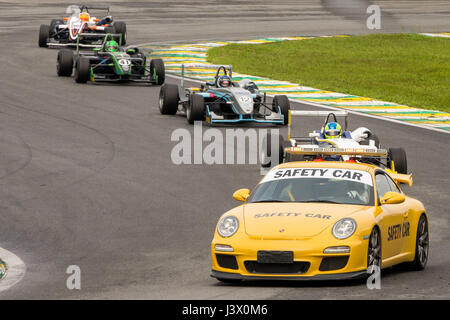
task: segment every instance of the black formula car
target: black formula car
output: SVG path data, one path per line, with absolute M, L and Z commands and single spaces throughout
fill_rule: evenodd
M 151 59 L 149 54 L 144 54 L 139 48 L 131 46 L 127 47 L 120 46 L 121 38 L 121 34 L 106 34 L 104 38 L 102 47 L 96 48 L 90 52 L 80 52 L 78 46 L 75 52 L 69 49 L 63 49 L 58 52 L 57 65 L 57 72 L 58 76 L 70 77 L 75 70 L 75 81 L 78 83 L 85 83 L 90 80 L 92 82 L 140 82 L 158 85 L 164 84 L 165 78 L 165 68 L 162 59 Z
M 195 65 L 182 65 L 182 80 L 180 86 L 173 84 L 166 84 L 162 86 L 160 92 L 159 107 L 161 114 L 174 115 L 179 110 L 185 112 L 188 122 L 192 124 L 196 121 L 205 121 L 211 124 L 229 124 L 243 122 L 250 122 L 285 125 L 288 123 L 288 117 L 290 106 L 287 96 L 283 95 L 279 95 L 275 96 L 271 105 L 266 105 L 266 95 L 260 93 L 257 86 L 254 82 L 247 79 L 237 82 L 232 81 L 232 66 Z M 202 84 L 200 88 L 184 88 L 184 68 L 201 68 L 205 69 L 218 68 L 213 81 Z

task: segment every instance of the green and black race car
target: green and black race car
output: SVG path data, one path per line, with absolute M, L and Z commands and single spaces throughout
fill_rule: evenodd
M 68 49 L 63 49 L 58 52 L 57 65 L 57 72 L 58 76 L 70 77 L 75 69 L 74 78 L 77 83 L 85 83 L 89 80 L 92 82 L 140 82 L 161 85 L 165 82 L 165 68 L 162 59 L 152 59 L 149 54 L 145 54 L 136 47 L 123 47 L 120 45 L 122 41 L 120 34 L 107 34 L 104 37 L 103 45 L 95 48 L 90 52 L 80 52 L 78 45 L 75 52 Z

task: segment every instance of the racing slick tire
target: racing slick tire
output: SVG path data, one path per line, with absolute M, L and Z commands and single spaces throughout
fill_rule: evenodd
M 271 135 L 270 131 L 269 133 L 267 133 L 263 140 L 262 147 L 261 166 L 264 168 L 268 168 L 273 167 L 271 159 L 270 161 L 272 154 L 272 149 L 271 144 L 272 138 L 278 139 L 279 143 L 278 154 L 278 160 L 279 164 L 283 163 L 284 153 L 284 148 L 285 144 L 283 136 L 278 134 Z
M 48 25 L 42 25 L 44 24 L 40 25 L 39 36 L 38 43 L 39 47 L 48 47 L 48 44 L 47 44 L 50 34 L 50 26 Z
M 415 257 L 414 261 L 409 264 L 409 267 L 413 270 L 421 270 L 425 269 L 428 259 L 429 247 L 429 243 L 428 222 L 426 217 L 423 213 L 419 220 L 417 228 L 416 241 Z
M 122 41 L 121 45 L 125 45 L 126 43 L 126 34 L 127 32 L 126 23 L 121 21 L 118 21 L 113 24 L 115 31 L 115 33 L 123 35 L 122 36 Z
M 290 107 L 289 99 L 284 95 L 276 95 L 273 100 L 272 105 L 272 109 L 274 112 L 278 112 L 278 105 L 280 108 L 281 113 L 284 117 L 284 120 L 283 125 L 287 125 L 288 124 L 288 120 Z
M 174 84 L 165 84 L 160 88 L 159 103 L 159 109 L 161 114 L 175 115 L 178 109 L 179 95 L 178 86 Z
M 150 71 L 152 75 L 156 76 L 156 85 L 160 85 L 164 84 L 165 80 L 165 67 L 162 59 L 152 59 L 150 63 Z
M 69 77 L 72 75 L 73 67 L 73 54 L 71 50 L 67 49 L 63 49 L 58 52 L 57 61 L 57 75 L 60 76 Z
M 88 58 L 80 57 L 78 60 L 76 64 L 75 73 L 75 81 L 78 83 L 86 83 L 90 78 L 90 62 Z
M 205 105 L 203 96 L 195 94 L 191 94 L 188 104 L 186 108 L 186 114 L 187 120 L 189 124 L 194 124 L 195 121 L 204 121 Z
M 393 169 L 399 173 L 403 174 L 407 174 L 407 158 L 406 153 L 404 149 L 400 147 L 401 148 L 389 148 L 388 153 L 388 159 L 387 157 L 388 162 L 387 164 L 388 168 Z M 392 168 L 392 162 L 394 162 L 394 168 Z
M 381 239 L 380 230 L 375 226 L 372 230 L 370 235 L 368 244 L 367 261 L 367 272 L 368 276 L 377 271 L 376 269 L 381 270 L 382 255 L 381 254 Z

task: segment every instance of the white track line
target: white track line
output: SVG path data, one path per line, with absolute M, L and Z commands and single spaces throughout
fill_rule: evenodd
M 346 110 L 348 113 L 360 116 L 372 118 L 376 119 L 390 122 L 418 128 L 425 129 L 442 133 L 450 134 L 450 131 L 448 131 L 436 128 L 424 126 L 417 124 L 402 121 L 390 118 L 367 114 L 347 109 L 328 106 L 323 105 L 312 102 L 294 99 L 289 99 L 289 101 L 296 103 L 309 105 L 311 106 L 338 111 Z M 186 78 L 184 80 L 199 83 L 204 83 L 204 81 L 194 79 L 190 78 Z M 181 79 L 181 77 L 170 74 L 166 74 L 166 76 L 177 79 Z M 270 97 L 275 97 L 271 93 L 266 95 Z
M 17 256 L 11 252 L 5 249 L 0 248 L 0 259 L 6 264 L 7 270 L 5 275 L 0 281 L 0 292 L 4 291 L 10 288 L 22 280 L 26 272 L 26 266 L 24 262 Z

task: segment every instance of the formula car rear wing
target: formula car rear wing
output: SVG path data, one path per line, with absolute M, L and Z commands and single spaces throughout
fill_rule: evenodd
M 287 147 L 284 152 L 291 154 L 306 155 L 327 156 L 338 155 L 355 156 L 378 157 L 387 157 L 388 153 L 387 149 L 367 148 L 334 148 L 312 147 Z
M 184 86 L 184 79 L 189 77 L 185 77 L 185 69 L 191 69 L 195 68 L 204 69 L 216 69 L 217 71 L 216 75 L 218 75 L 220 71 L 220 70 L 224 70 L 225 73 L 228 69 L 228 74 L 232 79 L 232 65 L 222 65 L 202 64 L 181 64 L 181 75 L 180 94 L 181 92 L 180 97 L 184 96 L 185 87 Z
M 288 127 L 288 139 L 295 139 L 299 140 L 310 139 L 310 137 L 291 137 L 292 117 L 327 117 L 327 120 L 329 115 L 334 114 L 336 118 L 337 117 L 344 117 L 345 121 L 344 130 L 348 130 L 348 112 L 344 110 L 334 111 L 306 111 L 294 110 L 290 110 L 289 112 Z
M 113 34 L 111 33 L 105 34 L 85 33 L 80 33 L 76 43 L 77 52 L 78 52 L 80 47 L 101 48 L 102 48 L 104 43 L 109 40 L 118 40 L 119 46 L 123 45 L 122 44 L 122 35 L 120 34 Z M 83 36 L 87 36 L 91 38 L 94 38 L 102 39 L 104 40 L 100 43 L 102 44 L 97 44 L 89 45 L 80 43 L 80 37 Z

